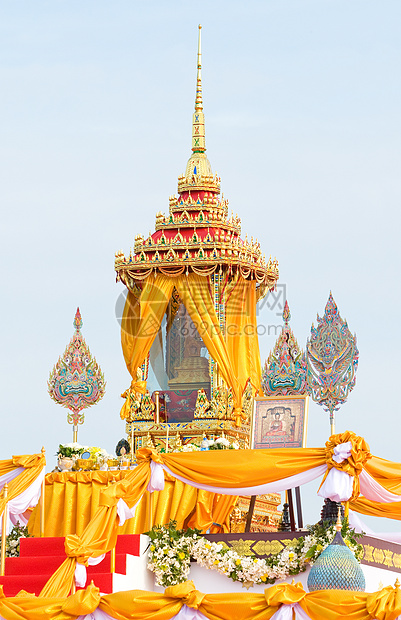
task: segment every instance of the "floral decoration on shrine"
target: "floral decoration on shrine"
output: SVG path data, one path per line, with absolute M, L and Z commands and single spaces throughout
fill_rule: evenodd
M 149 556 L 147 567 L 155 574 L 157 586 L 167 587 L 184 582 L 189 576 L 191 557 L 203 567 L 216 571 L 235 581 L 241 582 L 247 589 L 257 584 L 272 584 L 278 579 L 285 579 L 290 575 L 296 575 L 305 571 L 308 565 L 313 565 L 322 552 L 333 540 L 336 533 L 336 526 L 325 523 L 308 526 L 309 533 L 304 537 L 300 537 L 293 545 L 286 546 L 281 552 L 264 559 L 252 555 L 243 555 L 221 543 L 211 542 L 202 536 L 197 529 L 177 530 L 175 520 L 164 526 L 156 525 L 147 533 L 150 538 Z M 363 548 L 357 539 L 363 535 L 357 534 L 344 519 L 341 530 L 345 543 L 360 563 L 363 556 Z
M 96 360 L 92 355 L 80 331 L 83 323 L 80 312 L 78 307 L 73 323 L 75 332 L 63 355 L 58 361 L 50 374 L 48 385 L 48 391 L 51 398 L 57 403 L 70 410 L 67 418 L 69 423 L 76 425 L 84 422 L 84 414 L 79 412 L 95 404 L 105 395 L 105 383 L 104 376 Z
M 289 324 L 291 316 L 287 300 L 283 311 L 283 317 L 284 325 L 280 335 L 277 340 L 274 347 L 265 363 L 262 373 L 262 388 L 265 396 L 271 396 L 280 395 L 284 396 L 305 394 L 307 390 L 306 380 L 307 370 L 305 354 L 299 346 L 297 341 Z
M 330 294 L 325 309 L 324 317 L 317 316 L 317 328 L 312 323 L 311 336 L 307 343 L 306 349 L 307 355 L 307 372 L 308 392 L 314 401 L 323 406 L 325 410 L 330 412 L 330 416 L 333 420 L 334 413 L 345 401 L 355 385 L 359 353 L 356 342 L 356 335 L 352 335 L 347 325 L 347 321 L 342 319 L 331 293 Z

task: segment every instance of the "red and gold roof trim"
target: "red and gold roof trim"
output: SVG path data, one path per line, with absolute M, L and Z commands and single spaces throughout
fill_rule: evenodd
M 178 177 L 178 196 L 169 196 L 169 215 L 157 212 L 155 231 L 145 238 L 141 235 L 135 236 L 134 253 L 126 257 L 122 251 L 118 251 L 115 256 L 115 269 L 117 273 L 117 281 L 121 281 L 129 288 L 135 287 L 135 281 L 146 279 L 152 272 L 160 272 L 167 275 L 177 276 L 191 271 L 207 276 L 218 270 L 240 275 L 246 279 L 255 279 L 259 286 L 259 295 L 274 288 L 279 276 L 278 261 L 270 257 L 267 262 L 256 239 L 241 239 L 241 221 L 238 215 L 228 215 L 228 202 L 223 195 L 220 199 L 220 178 L 212 172 L 211 166 L 205 152 L 205 128 L 202 99 L 200 29 L 199 30 L 196 97 L 192 125 L 192 153 L 187 163 L 185 174 Z

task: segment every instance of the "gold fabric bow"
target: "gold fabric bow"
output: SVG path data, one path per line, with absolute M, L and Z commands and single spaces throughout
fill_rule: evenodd
M 346 431 L 344 433 L 333 435 L 328 440 L 325 445 L 325 454 L 327 466 L 327 470 L 323 479 L 322 484 L 325 480 L 329 472 L 333 467 L 350 475 L 353 479 L 353 492 L 350 499 L 357 499 L 360 494 L 359 476 L 366 461 L 372 457 L 369 446 L 363 437 L 357 436 L 354 432 Z M 339 463 L 333 458 L 335 455 L 334 450 L 338 445 L 351 442 L 351 455 Z
M 166 588 L 164 594 L 167 597 L 181 599 L 184 604 L 191 608 L 195 609 L 199 609 L 205 596 L 206 595 L 196 589 L 194 584 L 192 580 L 189 580 L 177 585 L 171 586 Z

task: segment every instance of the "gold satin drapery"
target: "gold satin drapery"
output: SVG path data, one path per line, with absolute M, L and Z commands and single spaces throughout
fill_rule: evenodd
M 119 520 L 117 513 L 117 503 L 122 497 L 131 509 L 141 499 L 150 481 L 151 472 L 150 471 L 149 462 L 143 461 L 135 470 L 129 471 L 126 478 L 112 485 L 100 494 L 98 509 L 93 517 L 81 535 L 70 535 L 65 538 L 65 549 L 67 558 L 55 572 L 45 585 L 41 592 L 41 596 L 51 597 L 58 596 L 68 596 L 72 585 L 77 561 L 87 566 L 89 557 L 97 557 L 114 548 L 117 539 Z
M 172 277 L 161 274 L 149 276 L 144 282 L 139 297 L 129 291 L 124 309 L 121 328 L 121 341 L 125 362 L 132 379 L 131 388 L 124 393 L 126 401 L 123 406 L 122 417 L 126 419 L 129 409 L 130 390 L 144 393 L 146 383 L 137 379 L 137 370 L 144 361 L 159 330 L 174 287 L 196 327 L 227 386 L 232 389 L 234 401 L 234 414 L 239 425 L 241 414 L 242 394 L 249 378 L 255 392 L 259 392 L 261 377 L 260 357 L 256 321 L 256 281 L 239 278 L 230 288 L 227 304 L 227 333 L 223 336 L 215 310 L 210 277 L 192 273 L 191 274 Z
M 49 537 L 64 537 L 71 534 L 81 535 L 97 511 L 101 493 L 112 484 L 124 479 L 127 475 L 129 470 L 116 471 L 74 472 L 54 472 L 46 475 L 45 483 L 45 527 L 44 536 Z M 177 521 L 177 528 L 181 529 L 196 508 L 195 514 L 191 518 L 189 526 L 206 532 L 213 523 L 222 523 L 223 531 L 227 531 L 227 522 L 236 496 L 215 496 L 215 494 L 197 489 L 165 474 L 165 487 L 163 491 L 155 492 L 152 502 L 152 524 L 166 524 L 172 519 Z M 145 492 L 133 518 L 127 520 L 118 530 L 118 534 L 140 534 L 149 529 L 149 493 Z M 36 506 L 28 522 L 28 529 L 31 535 L 40 537 L 40 509 Z
M 264 593 L 237 593 L 205 594 L 197 590 L 191 580 L 168 588 L 162 593 L 139 590 L 124 591 L 101 596 L 97 587 L 91 585 L 69 597 L 48 598 L 38 597 L 21 592 L 19 596 L 7 598 L 0 592 L 0 615 L 6 620 L 75 620 L 79 616 L 88 615 L 99 609 L 117 620 L 169 620 L 178 614 L 184 605 L 190 608 L 197 610 L 210 620 L 269 620 L 284 605 L 299 604 L 303 611 L 313 620 L 395 620 L 401 613 L 401 598 L 399 588 L 390 586 L 373 593 L 366 593 L 341 590 L 325 590 L 306 593 L 300 583 L 294 584 L 285 583 L 266 588 Z
M 375 516 L 389 518 L 397 520 L 401 520 L 401 502 L 385 503 L 380 503 L 366 499 L 365 497 L 359 497 L 357 500 L 351 501 L 349 505 L 350 509 L 365 515 Z
M 225 340 L 220 328 L 219 322 L 217 317 L 211 292 L 211 286 L 209 277 L 202 276 L 191 272 L 187 277 L 183 275 L 175 279 L 175 286 L 178 293 L 212 358 L 218 365 L 218 369 L 227 385 L 232 388 L 234 400 L 234 408 L 241 410 L 241 405 L 242 393 L 240 384 L 234 370 L 234 365 L 233 361 L 230 357 Z
M 124 309 L 121 327 L 121 339 L 124 358 L 128 370 L 135 382 L 138 367 L 143 363 L 158 332 L 173 289 L 173 280 L 161 274 L 155 277 L 151 276 L 144 282 L 141 294 L 137 297 L 129 291 Z
M 203 533 L 210 529 L 210 533 L 229 532 L 230 530 L 229 517 L 238 499 L 238 496 L 216 494 L 200 489 L 198 492 L 198 499 L 194 513 L 187 523 L 187 527 L 195 529 L 202 529 Z
M 274 482 L 322 465 L 332 466 L 356 477 L 369 462 L 369 448 L 364 440 L 348 430 L 346 433 L 331 436 L 325 448 L 294 448 L 262 450 L 214 451 L 207 452 L 160 454 L 145 447 L 137 452 L 138 467 L 134 470 L 129 471 L 124 479 L 112 485 L 100 494 L 99 508 L 81 536 L 67 536 L 65 544 L 67 559 L 55 573 L 42 590 L 42 595 L 53 596 L 57 595 L 66 596 L 71 586 L 76 561 L 86 564 L 89 557 L 96 557 L 114 547 L 118 530 L 117 503 L 119 499 L 123 499 L 130 509 L 136 504 L 145 492 L 151 476 L 151 461 L 167 466 L 173 476 L 179 475 L 192 482 L 214 486 L 223 489 L 236 489 Z M 401 464 L 376 461 L 374 465 L 383 485 L 388 481 L 392 484 L 397 469 L 401 480 Z M 351 441 L 352 447 L 351 456 L 340 464 L 332 460 L 332 453 L 334 446 Z
M 172 279 L 160 274 L 155 277 L 150 275 L 144 282 L 139 297 L 129 290 L 124 308 L 121 326 L 121 344 L 126 365 L 132 379 L 130 388 L 121 395 L 126 398 L 120 414 L 123 419 L 129 417 L 130 399 L 130 392 L 146 393 L 146 383 L 137 378 L 138 367 L 143 363 L 160 328 L 162 320 L 172 293 L 173 285 Z
M 239 382 L 242 393 L 249 378 L 255 394 L 259 393 L 261 386 L 261 370 L 260 355 L 257 329 L 256 306 L 256 281 L 239 279 L 228 295 L 226 307 L 226 337 L 228 354 L 233 364 L 234 373 Z
M 363 464 L 366 470 L 378 483 L 389 491 L 395 494 L 401 495 L 401 463 L 392 462 L 376 456 L 373 456 Z M 366 515 L 377 516 L 401 520 L 401 502 L 381 503 L 369 500 L 362 496 L 350 502 L 350 508 L 355 511 Z
M 14 456 L 10 459 L 0 461 L 0 476 L 8 473 L 22 466 L 25 469 L 20 474 L 8 483 L 8 488 L 7 499 L 4 498 L 4 488 L 0 493 L 0 515 L 3 514 L 6 503 L 16 498 L 28 488 L 41 473 L 46 464 L 44 453 L 39 454 Z

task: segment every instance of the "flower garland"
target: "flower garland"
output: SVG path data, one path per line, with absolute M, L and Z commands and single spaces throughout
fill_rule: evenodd
M 18 521 L 13 527 L 10 533 L 6 537 L 6 557 L 19 557 L 20 545 L 20 538 L 25 538 L 31 536 L 28 531 L 28 527 L 21 525 Z M 0 537 L 0 545 L 1 543 L 1 535 Z
M 322 552 L 333 541 L 336 531 L 335 525 L 320 525 L 308 526 L 309 534 L 305 537 L 300 537 L 294 545 L 285 548 L 278 554 L 262 560 L 253 555 L 243 556 L 220 543 L 211 542 L 201 536 L 199 530 L 176 530 L 176 521 L 170 521 L 169 526 L 154 526 L 148 534 L 151 540 L 149 550 L 148 569 L 155 573 L 157 585 L 165 587 L 179 584 L 186 580 L 189 574 L 191 557 L 202 566 L 216 571 L 248 587 L 258 584 L 272 584 L 278 579 L 284 579 L 291 575 L 296 575 L 306 570 L 308 564 L 312 565 Z M 362 559 L 363 549 L 356 539 L 359 535 L 349 528 L 347 520 L 343 521 L 342 532 L 344 541 L 354 554 L 358 561 Z
M 200 445 L 200 446 L 190 443 L 171 449 L 170 452 L 192 452 L 196 451 L 219 450 L 224 450 L 228 449 L 233 450 L 238 450 L 240 447 L 239 443 L 235 440 L 231 442 L 224 435 L 215 439 L 208 439 L 204 437 Z
M 149 551 L 148 568 L 156 574 L 156 584 L 166 587 L 175 585 L 183 582 L 187 580 L 190 569 L 190 561 L 194 546 L 200 538 L 200 530 L 176 530 L 176 521 L 170 521 L 169 526 L 154 526 L 151 531 L 147 533 L 151 540 Z

